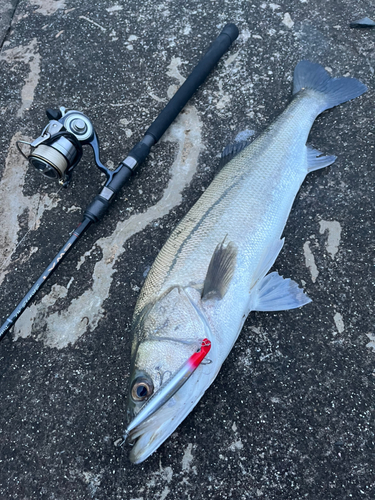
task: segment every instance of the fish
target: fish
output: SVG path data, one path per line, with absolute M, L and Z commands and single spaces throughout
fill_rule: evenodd
M 355 78 L 332 78 L 321 65 L 304 60 L 295 67 L 293 81 L 293 98 L 281 115 L 254 141 L 234 144 L 224 150 L 222 167 L 206 190 L 176 227 L 159 253 L 147 276 L 136 303 L 132 324 L 131 372 L 127 402 L 127 430 L 124 437 L 132 446 L 129 457 L 134 464 L 143 462 L 165 441 L 192 410 L 213 382 L 236 340 L 250 311 L 279 311 L 302 307 L 312 301 L 290 277 L 285 279 L 275 271 L 269 273 L 284 244 L 282 234 L 295 198 L 303 181 L 308 173 L 331 165 L 337 157 L 326 155 L 306 144 L 311 127 L 317 116 L 325 110 L 357 97 L 366 91 L 367 87 Z M 176 376 L 200 347 L 204 338 L 211 343 L 210 351 L 182 385 L 177 385 Z M 147 410 L 147 401 L 154 406 L 152 412 Z

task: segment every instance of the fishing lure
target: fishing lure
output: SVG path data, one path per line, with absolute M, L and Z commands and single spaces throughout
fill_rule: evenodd
M 207 355 L 211 348 L 211 341 L 206 338 L 202 341 L 200 349 L 191 356 L 180 368 L 173 377 L 169 378 L 160 388 L 157 392 L 152 395 L 138 413 L 128 426 L 125 431 L 121 445 L 125 443 L 132 431 L 133 431 L 142 424 L 149 418 L 161 407 L 170 400 L 173 396 L 186 382 L 202 362 Z

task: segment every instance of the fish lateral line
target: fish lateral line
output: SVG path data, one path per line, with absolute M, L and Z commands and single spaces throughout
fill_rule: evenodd
M 129 424 L 124 433 L 123 442 L 119 445 L 121 446 L 126 442 L 131 432 L 141 425 L 166 403 L 170 400 L 177 391 L 182 387 L 195 371 L 202 362 L 209 352 L 211 348 L 211 340 L 204 338 L 198 351 L 194 353 L 168 381 L 154 394 L 150 398 L 142 407 L 139 412 Z

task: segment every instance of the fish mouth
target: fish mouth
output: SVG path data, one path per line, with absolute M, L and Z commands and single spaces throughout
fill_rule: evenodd
M 139 464 L 148 458 L 170 436 L 196 405 L 214 380 L 218 370 L 215 370 L 214 377 L 212 371 L 212 366 L 206 365 L 203 376 L 198 374 L 197 370 L 177 393 L 167 402 L 146 420 L 131 431 L 127 437 L 127 440 L 132 446 L 129 456 L 130 461 L 135 464 Z
M 191 410 L 191 407 L 186 411 L 181 411 L 175 406 L 179 405 L 174 397 L 169 402 L 152 415 L 144 422 L 130 432 L 127 438 L 128 443 L 132 446 L 129 456 L 130 461 L 135 464 L 139 464 L 148 458 L 174 431 Z M 199 398 L 194 405 L 198 402 Z

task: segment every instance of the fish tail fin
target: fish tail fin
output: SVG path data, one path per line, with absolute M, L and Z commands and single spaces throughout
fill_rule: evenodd
M 332 78 L 321 65 L 305 60 L 298 63 L 294 71 L 293 95 L 305 88 L 310 89 L 323 93 L 326 98 L 324 109 L 328 109 L 347 101 L 355 98 L 367 91 L 367 87 L 358 80 L 354 78 L 340 77 L 342 78 Z

